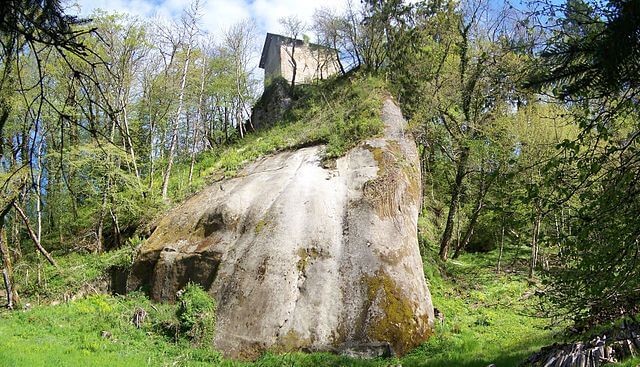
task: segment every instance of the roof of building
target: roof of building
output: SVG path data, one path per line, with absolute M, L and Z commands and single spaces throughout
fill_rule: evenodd
M 279 38 L 283 40 L 290 41 L 292 40 L 292 38 L 285 36 L 271 33 L 267 33 L 266 36 L 259 64 L 259 67 L 264 69 L 268 53 L 268 49 L 269 49 L 274 38 Z M 322 48 L 330 48 L 325 46 L 313 43 L 309 43 L 310 47 L 311 46 Z M 297 39 L 296 42 L 299 45 L 305 44 L 303 40 Z

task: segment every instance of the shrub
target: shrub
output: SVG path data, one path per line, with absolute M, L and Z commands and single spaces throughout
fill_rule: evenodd
M 198 285 L 193 283 L 189 283 L 178 295 L 179 303 L 176 313 L 180 326 L 181 331 L 196 345 L 212 345 L 215 330 L 215 313 L 216 305 L 214 299 L 204 290 Z

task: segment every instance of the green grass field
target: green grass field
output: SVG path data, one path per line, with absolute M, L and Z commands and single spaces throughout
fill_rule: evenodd
M 401 359 L 371 360 L 356 360 L 324 353 L 307 354 L 295 353 L 281 355 L 267 354 L 254 363 L 221 360 L 219 353 L 206 347 L 193 347 L 186 339 L 170 335 L 163 326 L 175 321 L 175 306 L 166 304 L 154 304 L 142 294 L 130 294 L 125 297 L 93 294 L 77 300 L 55 305 L 33 305 L 31 309 L 5 312 L 0 315 L 0 366 L 188 366 L 213 365 L 236 366 L 385 366 L 401 364 L 405 366 L 485 366 L 493 362 L 498 366 L 515 366 L 533 351 L 553 341 L 555 330 L 548 330 L 549 320 L 538 317 L 535 311 L 536 298 L 525 278 L 524 262 L 516 252 L 505 254 L 506 273 L 496 274 L 495 267 L 498 255 L 494 252 L 483 254 L 466 254 L 443 265 L 434 261 L 436 249 L 427 249 L 424 254 L 425 270 L 435 306 L 446 316 L 444 322 L 436 325 L 436 336 Z M 122 263 L 128 254 L 124 250 L 121 254 L 60 257 L 62 271 L 58 273 L 52 268 L 46 268 L 47 287 L 38 290 L 44 303 L 54 300 L 68 287 L 77 287 L 78 282 L 90 282 L 100 278 L 100 273 L 111 263 Z M 139 330 L 130 321 L 137 307 L 143 308 L 149 315 Z M 35 285 L 31 284 L 30 293 L 23 294 L 29 299 L 22 302 L 33 302 L 36 298 Z M 102 337 L 103 331 L 109 333 L 110 337 Z

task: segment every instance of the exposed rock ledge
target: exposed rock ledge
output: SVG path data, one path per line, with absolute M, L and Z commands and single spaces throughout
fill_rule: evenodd
M 328 351 L 353 350 L 382 345 L 396 354 L 402 354 L 427 339 L 433 328 L 433 308 L 425 280 L 417 242 L 417 221 L 420 196 L 418 155 L 414 141 L 403 133 L 407 123 L 392 100 L 386 100 L 383 109 L 384 137 L 366 141 L 337 160 L 335 169 L 323 168 L 320 161 L 323 146 L 311 147 L 270 156 L 248 166 L 238 177 L 217 183 L 205 189 L 165 216 L 139 253 L 128 281 L 129 290 L 148 285 L 153 299 L 174 301 L 177 291 L 190 281 L 203 285 L 218 301 L 216 346 L 228 356 L 239 358 L 254 358 L 266 350 L 282 351 L 299 350 Z

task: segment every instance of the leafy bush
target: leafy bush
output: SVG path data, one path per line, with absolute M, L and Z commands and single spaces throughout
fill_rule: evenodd
M 198 285 L 193 283 L 189 283 L 178 295 L 179 303 L 176 313 L 180 326 L 181 331 L 185 333 L 192 342 L 197 345 L 210 345 L 213 341 L 215 329 L 215 313 L 216 305 L 214 299 L 204 290 Z

